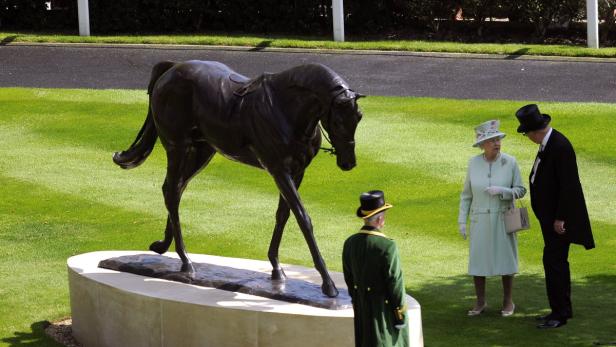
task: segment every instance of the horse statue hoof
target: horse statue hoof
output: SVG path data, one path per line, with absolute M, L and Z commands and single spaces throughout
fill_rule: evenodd
M 192 263 L 183 263 L 181 267 L 181 271 L 187 273 L 188 275 L 192 275 L 195 273 L 195 269 Z
M 169 245 L 165 244 L 162 240 L 158 240 L 158 241 L 153 242 L 149 247 L 150 250 L 159 254 L 163 254 L 168 251 Z
M 281 268 L 279 269 L 273 269 L 271 279 L 274 281 L 280 281 L 280 280 L 284 281 L 286 278 L 286 274 L 285 274 L 283 269 Z
M 327 296 L 333 298 L 338 296 L 339 292 L 333 283 L 333 282 L 328 284 L 324 283 L 322 286 L 322 292 Z

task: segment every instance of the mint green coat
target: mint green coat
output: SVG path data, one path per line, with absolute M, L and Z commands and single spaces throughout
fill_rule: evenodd
M 518 255 L 516 233 L 510 234 L 506 233 L 504 222 L 504 211 L 511 205 L 514 192 L 517 198 L 523 197 L 526 192 L 521 180 L 520 171 L 515 158 L 502 152 L 495 161 L 489 162 L 484 159 L 483 154 L 470 158 L 463 190 L 460 197 L 460 201 L 458 223 L 466 223 L 470 216 L 470 247 L 468 271 L 469 275 L 478 276 L 511 275 L 518 272 Z M 504 193 L 493 196 L 484 191 L 488 186 L 498 186 L 507 188 Z

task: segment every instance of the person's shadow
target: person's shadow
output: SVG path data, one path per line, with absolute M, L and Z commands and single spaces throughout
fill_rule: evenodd
M 54 347 L 62 347 L 62 345 L 56 342 L 45 334 L 45 329 L 50 325 L 50 321 L 39 321 L 30 325 L 31 331 L 29 332 L 13 332 L 14 336 L 2 338 L 1 341 L 11 347 L 17 347 L 32 346 L 41 347 L 45 346 Z
M 536 274 L 520 274 L 515 277 L 514 282 L 513 298 L 516 305 L 515 314 L 510 317 L 501 317 L 500 313 L 502 296 L 501 280 L 499 276 L 488 278 L 486 295 L 488 307 L 484 313 L 475 317 L 467 317 L 466 312 L 472 307 L 475 298 L 471 277 L 466 275 L 439 278 L 419 288 L 408 287 L 409 293 L 418 300 L 421 306 L 424 339 L 426 346 L 547 346 L 561 347 L 566 346 L 616 346 L 616 321 L 613 317 L 616 307 L 616 274 L 601 274 L 575 278 L 572 284 L 573 317 L 566 326 L 548 331 L 536 328 L 536 316 L 549 313 L 544 277 Z

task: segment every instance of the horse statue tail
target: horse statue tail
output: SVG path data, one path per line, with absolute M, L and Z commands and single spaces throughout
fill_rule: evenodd
M 156 64 L 153 68 L 150 81 L 148 87 L 148 93 L 150 97 L 147 116 L 143 125 L 132 145 L 127 150 L 120 152 L 115 152 L 113 156 L 113 161 L 123 169 L 130 169 L 138 166 L 145 161 L 151 152 L 155 144 L 158 137 L 157 131 L 152 116 L 151 101 L 151 97 L 154 86 L 162 74 L 174 66 L 175 62 L 164 61 Z

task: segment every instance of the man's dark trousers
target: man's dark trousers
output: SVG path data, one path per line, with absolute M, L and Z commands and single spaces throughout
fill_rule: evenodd
M 552 311 L 551 318 L 565 322 L 572 317 L 571 292 L 570 272 L 569 268 L 568 255 L 570 242 L 563 237 L 554 232 L 554 228 L 552 223 L 541 223 L 542 232 L 544 240 L 543 262 L 548 300 Z

